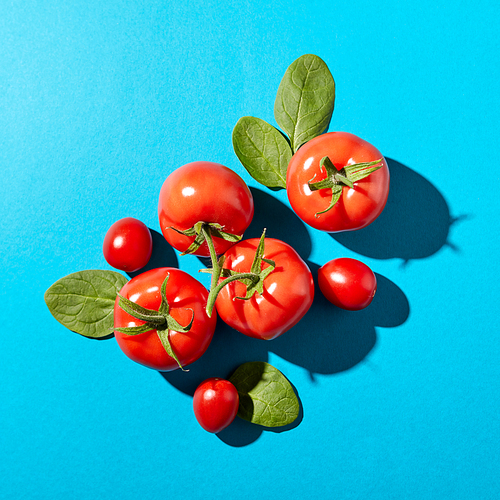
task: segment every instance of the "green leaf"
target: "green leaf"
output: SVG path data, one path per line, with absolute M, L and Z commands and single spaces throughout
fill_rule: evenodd
M 279 86 L 275 102 L 274 111 L 275 120 L 282 129 L 288 134 L 293 151 L 296 152 L 299 148 L 303 144 L 324 132 L 328 126 L 334 109 L 335 91 L 335 85 L 334 80 L 325 62 L 316 55 L 308 54 L 300 57 L 289 66 Z
M 267 427 L 278 427 L 290 424 L 296 419 L 299 413 L 299 402 L 290 383 L 280 371 L 266 362 L 249 362 L 240 366 L 229 379 L 238 390 L 240 401 L 238 416 L 253 423 Z
M 45 293 L 45 301 L 53 317 L 70 330 L 90 338 L 101 338 L 110 336 L 113 329 L 113 313 L 116 296 L 121 289 L 128 281 L 124 276 L 114 271 L 102 270 L 86 270 L 71 274 L 56 281 Z
M 286 188 L 286 172 L 292 156 L 292 151 L 286 139 L 281 132 L 263 120 L 253 117 L 247 116 L 239 119 L 233 131 L 232 137 L 233 147 L 236 154 L 240 161 L 252 177 L 260 183 L 268 187 Z

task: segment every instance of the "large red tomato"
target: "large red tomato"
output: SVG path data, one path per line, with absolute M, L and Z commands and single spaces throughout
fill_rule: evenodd
M 335 232 L 355 230 L 365 227 L 374 221 L 384 209 L 389 191 L 389 171 L 385 160 L 380 152 L 368 142 L 352 134 L 343 132 L 331 132 L 319 136 L 304 144 L 294 155 L 289 164 L 287 174 L 287 193 L 292 208 L 301 219 L 314 228 L 328 232 Z M 327 156 L 339 173 L 346 166 L 357 164 L 364 164 L 381 160 L 382 167 L 360 180 L 354 182 L 352 187 L 343 185 L 340 197 L 333 207 L 323 213 L 330 205 L 332 198 L 332 189 L 328 188 L 312 190 L 310 185 L 327 178 L 326 168 L 320 166 L 320 161 Z
M 194 241 L 196 237 L 181 234 L 174 229 L 184 231 L 193 227 L 199 222 L 217 224 L 221 226 L 222 231 L 241 237 L 253 218 L 254 208 L 253 197 L 248 187 L 240 176 L 225 166 L 216 163 L 204 161 L 197 161 L 185 165 L 177 169 L 168 176 L 163 185 L 160 192 L 158 211 L 161 230 L 166 239 L 173 247 L 182 252 L 186 251 Z M 215 236 L 213 240 L 217 254 L 223 254 L 234 242 Z M 204 256 L 209 256 L 208 244 L 203 243 L 193 254 Z
M 193 320 L 190 330 L 186 332 L 169 330 L 167 336 L 172 349 L 183 367 L 197 360 L 207 349 L 212 339 L 216 323 L 216 314 L 208 317 L 205 309 L 208 295 L 206 288 L 197 280 L 185 272 L 175 268 L 158 268 L 143 273 L 131 279 L 120 291 L 120 295 L 146 309 L 158 311 L 162 302 L 161 287 L 168 275 L 168 279 L 165 289 L 165 293 L 168 305 L 168 313 L 182 326 L 186 326 Z M 168 354 L 155 329 L 134 335 L 117 331 L 116 328 L 138 327 L 145 324 L 145 321 L 135 318 L 121 307 L 117 296 L 114 309 L 114 317 L 115 337 L 122 351 L 131 359 L 148 367 L 161 371 L 169 371 L 179 368 L 177 361 Z
M 268 340 L 276 338 L 297 324 L 310 308 L 314 297 L 314 281 L 307 265 L 290 245 L 277 239 L 265 238 L 264 258 L 275 262 L 276 268 L 263 280 L 263 294 L 255 293 L 248 301 L 237 298 L 246 296 L 246 285 L 239 281 L 232 281 L 222 288 L 215 302 L 218 315 L 231 327 L 248 336 Z M 246 273 L 250 271 L 260 239 L 254 238 L 239 242 L 230 248 L 224 255 L 224 268 L 241 273 Z M 268 263 L 262 262 L 262 269 L 269 267 Z

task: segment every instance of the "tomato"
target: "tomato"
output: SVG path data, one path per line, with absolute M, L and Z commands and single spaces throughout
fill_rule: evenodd
M 216 324 L 216 314 L 209 318 L 205 310 L 208 292 L 200 282 L 185 272 L 175 268 L 158 268 L 137 275 L 124 285 L 119 294 L 133 302 L 147 309 L 159 311 L 161 302 L 161 287 L 168 275 L 165 293 L 169 308 L 169 314 L 182 326 L 188 325 L 193 320 L 190 330 L 185 333 L 173 330 L 168 331 L 168 340 L 174 353 L 183 367 L 195 362 L 207 349 L 212 339 Z M 118 295 L 114 308 L 114 317 L 115 337 L 122 351 L 131 359 L 145 366 L 161 371 L 170 371 L 179 367 L 177 361 L 167 353 L 155 329 L 135 335 L 130 335 L 116 330 L 117 328 L 138 327 L 146 322 L 135 318 L 120 306 Z
M 248 300 L 237 299 L 246 295 L 246 285 L 239 281 L 233 281 L 224 286 L 218 295 L 215 303 L 218 314 L 231 327 L 248 336 L 268 340 L 276 338 L 297 324 L 310 308 L 314 297 L 314 282 L 308 266 L 291 246 L 284 242 L 273 238 L 265 238 L 264 258 L 274 261 L 277 266 L 263 281 L 263 294 L 256 293 Z M 240 241 L 225 252 L 224 268 L 241 273 L 249 272 L 260 240 L 255 238 Z M 262 262 L 262 270 L 270 265 Z
M 229 426 L 235 418 L 238 411 L 239 403 L 239 396 L 236 388 L 230 381 L 223 379 L 214 377 L 206 380 L 199 385 L 194 393 L 193 404 L 194 413 L 199 424 L 207 431 L 213 433 L 217 433 Z
M 163 234 L 166 239 L 173 247 L 182 252 L 186 251 L 194 241 L 196 237 L 178 233 L 175 229 L 183 231 L 189 230 L 197 223 L 202 221 L 206 223 L 219 224 L 224 232 L 241 237 L 253 218 L 254 208 L 253 197 L 248 187 L 240 176 L 225 166 L 216 163 L 204 161 L 197 161 L 185 165 L 177 169 L 168 176 L 161 188 L 158 207 L 160 226 Z M 234 242 L 215 236 L 213 240 L 217 254 L 223 254 Z M 210 252 L 205 241 L 197 250 L 190 253 L 202 256 L 208 256 Z
M 328 232 L 335 232 L 357 230 L 367 226 L 377 218 L 385 207 L 389 190 L 389 171 L 386 161 L 376 148 L 364 140 L 352 134 L 343 132 L 331 132 L 319 136 L 305 143 L 294 155 L 289 164 L 287 174 L 287 194 L 292 208 L 301 219 L 314 228 Z M 328 208 L 332 198 L 332 189 L 311 190 L 310 183 L 320 181 L 327 177 L 326 169 L 320 166 L 320 162 L 326 155 L 338 171 L 349 165 L 379 161 L 383 166 L 366 177 L 353 183 L 353 188 L 344 185 L 339 199 L 332 208 L 323 213 Z
M 318 282 L 320 289 L 325 297 L 332 303 L 340 308 L 353 311 L 362 309 L 366 307 L 371 303 L 377 288 L 377 281 L 375 276 L 371 269 L 365 264 L 355 259 L 349 258 L 337 258 L 327 263 L 320 268 L 318 272 Z
M 119 220 L 112 225 L 108 230 L 105 236 L 103 244 L 103 253 L 106 260 L 112 267 L 128 272 L 133 272 L 139 270 L 147 264 L 151 256 L 153 244 L 151 234 L 149 228 L 141 221 L 131 217 L 127 217 Z

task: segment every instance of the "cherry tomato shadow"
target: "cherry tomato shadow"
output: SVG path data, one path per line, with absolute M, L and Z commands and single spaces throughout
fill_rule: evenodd
M 458 250 L 449 240 L 450 227 L 457 222 L 467 218 L 467 215 L 452 218 L 447 202 L 437 189 L 421 175 L 401 163 L 386 157 L 391 177 L 389 197 L 383 212 L 372 224 L 362 230 L 339 233 L 332 233 L 331 237 L 347 248 L 367 257 L 379 259 L 400 258 L 405 264 L 412 260 L 426 258 L 434 254 L 446 245 Z
M 327 300 L 316 285 L 314 302 L 307 314 L 298 325 L 273 341 L 270 351 L 291 362 L 308 370 L 313 380 L 315 374 L 333 374 L 348 370 L 363 361 L 376 344 L 376 327 L 394 327 L 403 324 L 409 316 L 410 308 L 407 298 L 398 286 L 382 275 L 375 273 L 377 280 L 377 291 L 371 305 L 360 311 L 346 311 L 335 306 Z M 319 265 L 309 262 L 316 284 Z
M 131 278 L 149 270 L 164 267 L 172 267 L 179 268 L 178 259 L 174 250 L 171 246 L 165 239 L 162 234 L 155 230 L 149 228 L 152 236 L 153 246 L 151 258 L 146 266 L 138 271 L 127 273 L 130 278 Z

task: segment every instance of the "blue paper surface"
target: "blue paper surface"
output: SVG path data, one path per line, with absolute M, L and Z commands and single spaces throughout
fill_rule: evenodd
M 297 1 L 255 2 L 105 1 L 0 2 L 0 255 L 2 270 L 2 336 L 0 352 L 0 497 L 7 499 L 160 499 L 255 498 L 418 499 L 427 498 L 498 499 L 500 370 L 498 361 L 499 181 L 496 155 L 500 127 L 498 117 L 500 8 L 496 2 Z M 194 160 L 216 161 L 236 170 L 252 188 L 257 212 L 249 233 L 255 237 L 265 225 L 269 234 L 293 244 L 314 271 L 333 257 L 359 258 L 375 271 L 380 286 L 372 306 L 356 314 L 335 310 L 319 297 L 308 316 L 291 331 L 270 343 L 250 339 L 221 325 L 206 355 L 186 373 L 159 374 L 125 358 L 113 339 L 96 342 L 67 331 L 49 313 L 42 295 L 55 280 L 81 269 L 110 269 L 102 254 L 102 240 L 110 224 L 128 215 L 144 221 L 155 233 L 155 264 L 177 266 L 208 283 L 197 257 L 178 255 L 158 235 L 157 198 L 164 179 L 177 167 Z M 336 104 L 329 130 L 349 131 L 373 143 L 390 162 L 391 191 L 386 210 L 373 225 L 359 232 L 330 235 L 306 227 L 292 212 L 284 191 L 271 191 L 257 184 L 242 167 L 232 149 L 231 132 L 240 116 L 257 116 L 274 125 L 273 106 L 279 82 L 289 64 L 303 53 L 318 54 L 328 65 L 336 81 Z M 192 393 L 200 381 L 211 376 L 227 377 L 239 363 L 266 360 L 286 374 L 302 402 L 299 422 L 280 433 L 237 420 L 219 435 L 208 434 L 197 423 L 192 412 Z

